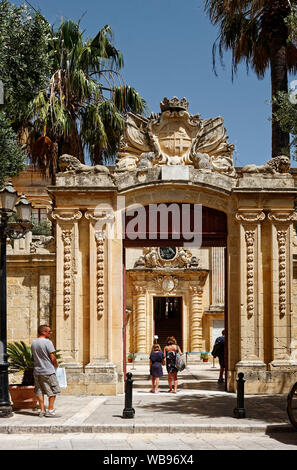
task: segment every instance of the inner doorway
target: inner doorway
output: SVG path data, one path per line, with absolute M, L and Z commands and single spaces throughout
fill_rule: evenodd
M 154 335 L 158 335 L 158 341 L 163 351 L 163 349 L 166 344 L 166 338 L 169 336 L 174 336 L 177 341 L 177 344 L 182 348 L 183 341 L 182 328 L 182 297 L 154 297 Z

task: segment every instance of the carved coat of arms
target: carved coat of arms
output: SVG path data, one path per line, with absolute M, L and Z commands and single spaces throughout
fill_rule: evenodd
M 220 116 L 214 119 L 201 119 L 199 115 L 192 115 L 188 113 L 188 102 L 184 97 L 181 101 L 175 97 L 169 101 L 166 97 L 161 103 L 161 113 L 152 115 L 148 118 L 128 113 L 125 130 L 118 155 L 116 171 L 131 171 L 136 169 L 149 168 L 160 165 L 191 165 L 198 169 L 206 171 L 217 171 L 234 177 L 235 172 L 232 155 L 234 146 L 228 142 L 223 120 Z

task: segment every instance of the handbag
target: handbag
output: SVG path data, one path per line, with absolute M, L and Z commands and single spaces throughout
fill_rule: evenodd
M 179 353 L 177 351 L 176 356 L 176 365 L 175 365 L 177 370 L 179 371 L 183 371 L 185 368 L 185 363 L 183 359 Z
M 66 372 L 65 368 L 58 367 L 56 370 L 56 374 L 57 378 L 60 388 L 65 388 L 67 387 L 67 383 Z

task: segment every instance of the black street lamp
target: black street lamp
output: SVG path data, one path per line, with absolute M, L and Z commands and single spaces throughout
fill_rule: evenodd
M 32 228 L 31 217 L 32 204 L 28 202 L 23 194 L 17 204 L 16 203 L 18 196 L 17 192 L 10 182 L 0 192 L 0 199 L 1 205 L 0 212 L 1 216 L 0 225 L 0 253 L 1 257 L 0 262 L 0 417 L 11 417 L 13 414 L 9 394 L 8 367 L 9 367 L 7 351 L 7 289 L 6 266 L 6 248 L 7 238 L 14 239 L 23 238 L 28 231 Z M 16 208 L 17 216 L 17 221 L 10 222 L 9 218 L 15 211 Z

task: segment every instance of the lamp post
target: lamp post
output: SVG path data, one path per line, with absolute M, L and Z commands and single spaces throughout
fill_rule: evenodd
M 13 415 L 9 395 L 8 367 L 9 367 L 7 351 L 7 289 L 6 266 L 6 246 L 7 238 L 14 239 L 23 238 L 28 231 L 33 227 L 30 221 L 32 205 L 27 200 L 23 194 L 18 203 L 16 203 L 18 196 L 17 192 L 10 182 L 0 191 L 0 199 L 1 205 L 0 212 L 1 216 L 0 225 L 0 252 L 1 256 L 0 263 L 0 417 L 10 417 Z M 17 221 L 10 222 L 9 218 L 15 211 L 16 208 L 17 216 Z

